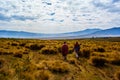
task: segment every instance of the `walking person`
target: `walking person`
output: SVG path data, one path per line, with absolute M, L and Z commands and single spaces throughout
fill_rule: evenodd
M 62 47 L 62 55 L 64 58 L 64 60 L 67 60 L 68 48 L 68 46 L 66 42 L 65 41 Z
M 74 46 L 74 50 L 76 55 L 76 58 L 79 59 L 79 55 L 80 47 L 81 43 L 80 45 L 77 41 Z

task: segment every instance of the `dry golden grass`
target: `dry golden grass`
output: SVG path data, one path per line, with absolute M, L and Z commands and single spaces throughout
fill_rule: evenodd
M 120 71 L 117 71 L 114 76 L 115 78 L 115 80 L 120 80 Z
M 108 38 L 106 39 L 102 38 L 100 39 L 90 39 L 70 40 L 49 40 L 29 39 L 0 39 L 0 80 L 114 80 L 112 79 L 120 80 L 119 78 L 120 64 L 120 38 Z M 64 41 L 66 41 L 69 47 L 69 53 L 67 57 L 67 61 L 64 61 L 62 56 L 61 53 L 61 47 Z M 74 44 L 77 40 L 81 44 L 80 54 L 80 58 L 76 60 L 75 53 L 73 50 Z

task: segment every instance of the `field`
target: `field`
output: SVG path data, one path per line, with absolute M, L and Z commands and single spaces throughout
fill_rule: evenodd
M 120 80 L 120 38 L 96 38 L 89 39 L 61 40 L 49 40 L 29 39 L 7 39 L 1 38 L 0 41 L 0 80 Z M 69 47 L 69 53 L 65 62 L 61 54 L 61 45 L 62 47 L 64 41 L 66 41 Z M 74 50 L 73 49 L 74 44 L 77 40 L 81 45 L 80 53 L 80 58 L 76 59 Z

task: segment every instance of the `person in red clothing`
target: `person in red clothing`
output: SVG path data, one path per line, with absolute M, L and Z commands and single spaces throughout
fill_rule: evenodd
M 65 41 L 62 47 L 62 54 L 64 58 L 65 61 L 68 53 L 68 46 L 66 42 Z

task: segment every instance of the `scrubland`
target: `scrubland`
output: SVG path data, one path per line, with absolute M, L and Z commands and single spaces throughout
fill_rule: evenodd
M 1 38 L 0 41 L 0 80 L 120 80 L 120 38 L 100 38 L 94 39 L 96 38 L 90 39 L 85 39 L 65 40 L 50 40 L 30 39 L 7 39 Z M 61 54 L 61 47 L 64 41 L 66 41 L 69 47 L 69 53 L 65 62 Z M 76 59 L 74 50 L 73 49 L 74 44 L 77 40 L 81 45 L 81 48 L 79 53 L 80 57 L 79 59 Z

